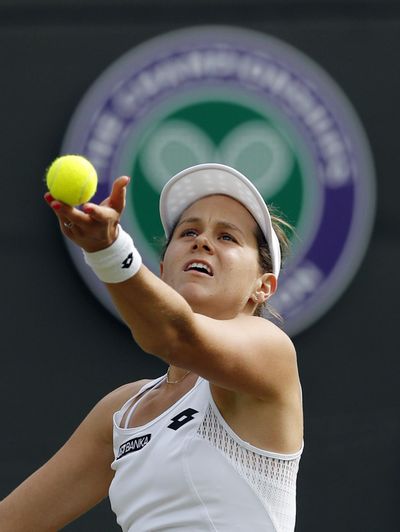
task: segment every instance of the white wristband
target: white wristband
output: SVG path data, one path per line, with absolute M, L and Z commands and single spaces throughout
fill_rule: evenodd
M 85 262 L 89 265 L 100 280 L 106 283 L 117 283 L 125 281 L 136 274 L 139 270 L 142 263 L 141 256 L 135 247 L 132 238 L 119 225 L 119 231 L 117 239 L 108 248 L 95 252 L 89 252 L 83 251 Z

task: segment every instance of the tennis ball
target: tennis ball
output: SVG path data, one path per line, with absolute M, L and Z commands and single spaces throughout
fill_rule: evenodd
M 46 175 L 46 183 L 50 193 L 54 199 L 61 201 L 69 205 L 74 206 L 79 205 L 88 201 L 95 194 L 97 186 L 97 174 L 95 169 L 91 163 L 83 157 L 78 155 L 64 155 L 54 160 L 48 169 Z

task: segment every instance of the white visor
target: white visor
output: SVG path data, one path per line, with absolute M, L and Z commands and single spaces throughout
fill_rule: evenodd
M 273 273 L 278 278 L 281 267 L 281 255 L 279 242 L 276 234 L 272 226 L 270 213 L 264 200 L 254 185 L 245 176 L 235 169 L 225 165 L 216 163 L 207 163 L 193 166 L 181 171 L 170 179 L 163 188 L 160 198 L 160 215 L 166 236 L 169 238 L 182 213 L 194 202 L 209 195 L 222 194 L 233 198 L 243 204 L 255 219 L 263 233 L 268 244 L 271 256 Z

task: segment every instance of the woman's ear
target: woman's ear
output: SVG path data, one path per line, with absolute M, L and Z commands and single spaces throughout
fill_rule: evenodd
M 256 286 L 252 298 L 253 301 L 258 304 L 261 304 L 268 300 L 276 291 L 277 287 L 277 280 L 275 275 L 271 273 L 264 273 L 257 281 Z

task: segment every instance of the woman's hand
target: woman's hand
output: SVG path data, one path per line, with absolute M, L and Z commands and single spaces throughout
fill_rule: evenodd
M 83 205 L 82 210 L 72 207 L 54 199 L 49 192 L 45 194 L 45 200 L 52 208 L 58 219 L 62 233 L 79 246 L 88 252 L 95 252 L 109 247 L 117 238 L 119 222 L 126 203 L 126 188 L 129 183 L 130 178 L 126 176 L 121 176 L 114 181 L 110 195 L 99 205 L 92 203 L 87 203 Z

